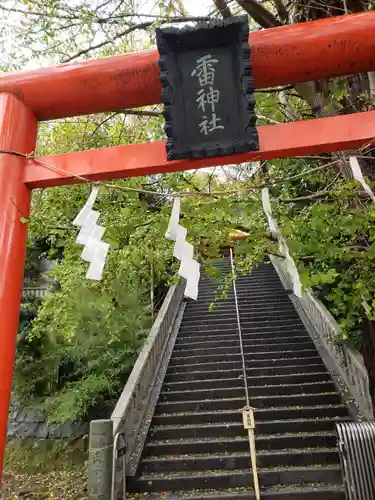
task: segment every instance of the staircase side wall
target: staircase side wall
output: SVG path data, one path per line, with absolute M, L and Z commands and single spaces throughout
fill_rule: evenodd
M 113 413 L 111 419 L 114 425 L 114 435 L 121 433 L 125 442 L 127 475 L 135 474 L 144 443 L 142 439 L 146 437 L 147 433 L 143 427 L 145 422 L 151 421 L 158 394 L 154 394 L 163 378 L 163 370 L 168 364 L 175 337 L 182 318 L 183 298 L 186 282 L 182 279 L 180 284 L 170 289 L 142 350 L 139 355 Z

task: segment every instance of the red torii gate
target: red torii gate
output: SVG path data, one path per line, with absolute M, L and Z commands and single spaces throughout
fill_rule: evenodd
M 10 155 L 3 150 L 15 151 L 27 155 L 35 149 L 38 120 L 46 120 L 155 104 L 161 101 L 157 51 L 145 51 L 120 56 L 57 66 L 38 70 L 4 75 L 0 77 L 0 180 L 0 312 L 2 323 L 0 331 L 0 475 L 2 470 L 21 296 L 27 233 L 27 227 L 20 219 L 29 217 L 31 189 L 77 183 L 77 175 L 93 181 L 176 171 L 262 159 L 271 159 L 358 148 L 375 140 L 375 111 L 345 116 L 259 127 L 260 151 L 223 157 L 167 162 L 163 142 L 122 146 L 37 158 L 57 168 L 56 172 L 26 157 Z M 251 33 L 249 39 L 252 50 L 253 73 L 256 87 L 261 88 L 375 70 L 375 11 L 276 28 Z M 65 174 L 60 170 L 68 170 L 72 175 Z

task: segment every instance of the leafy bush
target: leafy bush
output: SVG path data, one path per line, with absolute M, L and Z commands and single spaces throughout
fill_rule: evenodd
M 123 387 L 134 363 L 134 359 L 150 326 L 149 308 L 139 291 L 131 286 L 119 277 L 117 290 L 106 290 L 96 284 L 86 283 L 78 269 L 76 274 L 71 270 L 67 275 L 65 265 L 61 264 L 61 269 L 57 269 L 56 276 L 60 276 L 61 290 L 47 296 L 40 308 L 37 317 L 28 332 L 26 340 L 19 344 L 14 383 L 14 388 L 18 397 L 27 403 L 47 411 L 49 419 L 53 421 L 64 421 L 86 416 L 90 409 L 110 405 Z

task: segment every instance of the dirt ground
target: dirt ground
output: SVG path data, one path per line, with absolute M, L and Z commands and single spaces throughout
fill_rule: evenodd
M 87 500 L 86 479 L 86 466 L 87 454 L 82 443 L 78 442 L 42 440 L 37 441 L 29 440 L 13 440 L 8 443 L 6 453 L 2 487 L 0 496 L 1 500 L 45 500 L 49 499 L 78 500 Z

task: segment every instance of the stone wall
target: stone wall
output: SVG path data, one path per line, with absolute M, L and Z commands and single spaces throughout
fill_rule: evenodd
M 89 433 L 89 424 L 85 422 L 69 422 L 57 425 L 46 422 L 45 418 L 41 413 L 31 409 L 20 408 L 12 401 L 9 415 L 8 426 L 8 437 L 20 438 L 55 439 L 81 438 Z

